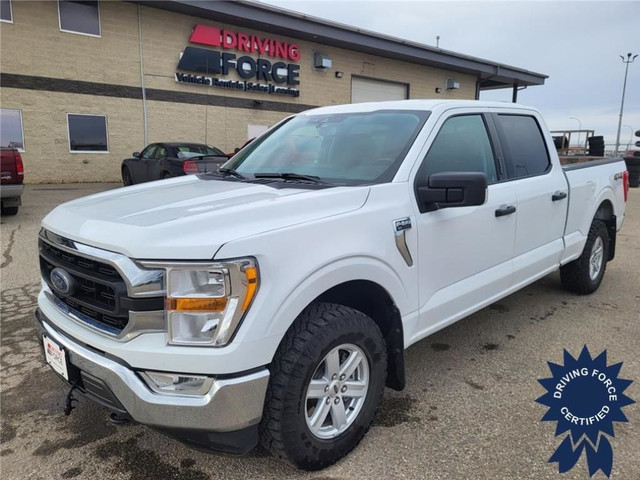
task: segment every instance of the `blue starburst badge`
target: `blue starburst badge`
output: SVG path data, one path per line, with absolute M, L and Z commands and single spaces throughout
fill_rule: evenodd
M 547 462 L 553 463 L 557 461 L 560 474 L 566 472 L 575 466 L 585 450 L 590 477 L 600 470 L 609 478 L 613 463 L 613 452 L 611 444 L 606 435 L 614 436 L 613 422 L 628 422 L 627 416 L 622 412 L 622 408 L 635 402 L 623 393 L 633 381 L 618 378 L 623 362 L 607 366 L 606 350 L 593 359 L 585 344 L 577 360 L 564 349 L 564 365 L 547 362 L 553 377 L 538 380 L 547 391 L 535 401 L 550 408 L 541 421 L 557 421 L 556 436 L 570 431 Z

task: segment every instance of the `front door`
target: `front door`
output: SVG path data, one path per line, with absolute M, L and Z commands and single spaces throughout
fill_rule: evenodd
M 416 196 L 417 209 L 419 289 L 420 311 L 418 332 L 412 342 L 417 340 L 481 308 L 497 298 L 510 288 L 512 279 L 512 264 L 517 212 L 512 212 L 517 200 L 515 190 L 504 179 L 503 167 L 488 133 L 489 120 L 486 114 L 472 112 L 462 114 L 448 112 L 439 119 L 435 129 L 437 133 L 416 174 L 416 184 L 423 182 L 433 173 L 458 171 L 485 172 L 489 184 L 486 204 L 479 206 L 449 208 L 420 212 L 419 200 Z
M 141 153 L 140 157 L 131 163 L 132 171 L 133 178 L 136 183 L 139 183 L 148 181 L 147 172 L 147 162 L 154 156 L 157 149 L 157 144 L 153 144 L 146 147 Z
M 147 176 L 149 180 L 156 180 L 164 178 L 167 172 L 165 168 L 163 160 L 167 157 L 167 149 L 162 145 L 158 145 L 152 157 L 146 160 L 147 164 Z

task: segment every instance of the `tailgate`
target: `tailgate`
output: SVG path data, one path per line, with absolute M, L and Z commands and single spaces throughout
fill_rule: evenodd
M 22 183 L 23 177 L 18 175 L 15 155 L 13 149 L 3 148 L 1 151 L 1 164 L 0 183 L 5 184 L 18 184 Z

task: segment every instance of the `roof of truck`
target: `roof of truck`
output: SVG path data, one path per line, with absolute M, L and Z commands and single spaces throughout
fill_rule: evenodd
M 417 99 L 413 100 L 408 100 L 362 103 L 350 104 L 321 107 L 303 112 L 302 115 L 314 115 L 335 113 L 368 112 L 379 110 L 409 110 L 432 111 L 438 109 L 463 108 L 502 108 L 532 110 L 537 110 L 532 107 L 510 102 L 481 101 L 475 100 L 446 100 L 424 99 Z

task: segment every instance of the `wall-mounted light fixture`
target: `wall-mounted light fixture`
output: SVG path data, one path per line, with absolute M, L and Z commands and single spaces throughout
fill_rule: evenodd
M 331 68 L 332 64 L 332 60 L 325 54 L 320 52 L 315 52 L 314 55 L 314 67 L 317 68 L 322 69 L 326 69 Z
M 341 71 L 336 71 L 335 73 L 335 77 L 340 79 L 341 78 L 343 77 L 344 73 Z
M 459 89 L 460 87 L 460 83 L 452 79 L 448 78 L 446 81 L 446 89 L 448 90 L 452 90 Z
M 436 87 L 435 89 L 435 93 L 439 94 L 440 93 L 442 92 L 442 88 L 440 87 Z

